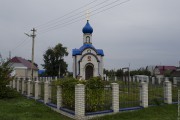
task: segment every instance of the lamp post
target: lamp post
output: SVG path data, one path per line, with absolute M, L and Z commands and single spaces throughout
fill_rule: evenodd
M 32 31 L 32 34 L 30 35 L 26 33 L 24 34 L 28 36 L 28 37 L 32 37 L 32 55 L 31 68 L 31 73 L 32 71 L 31 75 L 32 81 L 33 79 L 33 72 L 34 66 L 33 68 L 34 64 L 34 42 L 36 35 L 35 36 L 36 29 L 34 28 L 30 31 Z

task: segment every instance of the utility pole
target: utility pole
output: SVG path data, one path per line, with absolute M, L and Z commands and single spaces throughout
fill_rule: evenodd
M 33 69 L 34 63 L 34 42 L 36 35 L 35 36 L 36 29 L 34 28 L 30 31 L 32 31 L 32 34 L 30 35 L 26 33 L 24 34 L 27 35 L 27 36 L 32 38 L 32 55 L 31 68 L 31 73 L 32 71 L 31 75 L 32 81 L 33 79 L 33 71 L 34 67 Z

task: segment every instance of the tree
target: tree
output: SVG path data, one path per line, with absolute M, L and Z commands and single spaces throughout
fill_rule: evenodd
M 3 61 L 0 65 L 0 98 L 12 98 L 17 96 L 17 92 L 16 92 L 12 89 L 6 86 L 9 85 L 10 81 L 11 81 L 15 78 L 12 76 L 11 75 L 11 74 L 13 70 L 14 69 L 10 67 L 12 66 L 8 63 L 10 62 L 5 62 Z
M 67 65 L 68 66 L 66 62 L 64 61 L 64 57 L 67 56 L 68 56 L 67 47 L 62 47 L 64 46 L 60 43 L 58 44 L 53 48 L 48 48 L 48 49 L 43 56 L 44 58 L 44 64 L 42 64 L 43 68 L 47 71 L 45 71 L 46 75 L 51 76 L 58 76 L 59 74 L 59 70 L 60 72 L 60 76 L 61 76 L 66 73 L 67 69 Z

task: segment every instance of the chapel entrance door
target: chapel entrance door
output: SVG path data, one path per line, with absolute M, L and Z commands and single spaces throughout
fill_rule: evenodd
M 91 78 L 92 76 L 93 78 L 93 66 L 91 65 L 87 65 L 85 71 L 85 79 L 87 80 Z

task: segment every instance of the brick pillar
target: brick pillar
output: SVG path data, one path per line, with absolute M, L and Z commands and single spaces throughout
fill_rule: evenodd
M 39 81 L 37 81 L 39 80 L 35 81 L 35 89 L 34 87 L 35 91 L 35 100 L 38 100 L 39 98 L 39 89 L 40 89 L 39 85 Z
M 18 77 L 16 81 L 17 81 L 16 88 L 17 92 L 19 92 L 19 87 L 20 89 L 19 83 L 20 85 L 19 81 L 20 83 L 20 77 Z
M 24 91 L 25 85 L 24 86 L 25 82 L 25 78 L 22 78 L 22 83 L 21 81 L 22 84 L 21 85 L 22 89 L 21 87 L 22 91 L 21 89 L 21 94 L 24 94 L 25 89 Z
M 119 84 L 115 83 L 111 83 L 112 89 L 112 108 L 114 113 L 120 112 L 119 111 Z
M 171 104 L 172 104 L 172 85 L 170 81 L 168 80 L 170 79 L 166 77 L 165 79 L 164 86 L 164 103 Z
M 77 84 L 75 87 L 75 117 L 77 120 L 84 119 L 85 113 L 85 86 L 82 84 Z
M 57 86 L 57 109 L 59 109 L 62 105 L 62 87 L 61 86 Z
M 30 97 L 31 95 L 31 82 L 30 78 L 27 82 L 27 97 Z
M 44 102 L 45 104 L 49 102 L 49 82 L 47 81 L 45 82 L 44 83 Z
M 148 107 L 148 84 L 144 82 L 141 82 L 140 85 L 140 106 L 144 107 L 144 108 Z

